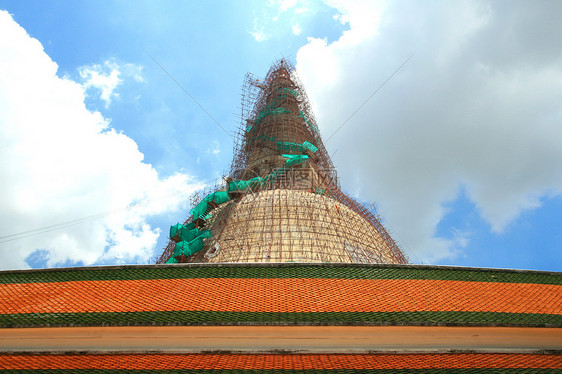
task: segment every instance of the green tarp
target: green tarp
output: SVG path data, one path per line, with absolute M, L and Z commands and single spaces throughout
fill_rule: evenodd
M 311 143 L 307 141 L 306 141 L 302 143 L 302 147 L 311 151 L 312 153 L 316 153 L 318 150 L 318 148 L 314 145 Z
M 201 231 L 196 228 L 191 230 L 183 229 L 185 230 L 180 230 L 179 236 L 182 242 L 183 241 L 190 241 L 192 240 L 199 235 L 200 235 Z
M 278 107 L 280 108 L 269 109 L 265 109 L 259 113 L 258 117 L 256 118 L 255 123 L 257 125 L 266 117 L 272 115 L 286 114 L 290 114 L 292 112 L 282 107 Z
M 314 132 L 318 132 L 318 127 L 308 120 L 302 111 L 301 110 L 298 116 L 297 114 L 297 118 L 302 118 L 306 124 L 308 124 Z
M 256 177 L 249 180 L 229 181 L 228 191 L 238 191 L 253 190 L 263 185 L 264 181 L 268 178 Z
M 258 115 L 258 116 L 253 124 L 248 124 L 246 127 L 246 132 L 250 132 L 253 128 L 255 124 L 259 124 L 263 119 L 269 115 L 281 114 L 286 113 L 291 113 L 284 108 L 278 108 L 282 101 L 286 99 L 287 95 L 280 95 L 275 97 L 272 102 L 265 107 Z
M 181 229 L 183 229 L 185 226 L 179 223 L 170 227 L 170 232 L 169 234 L 170 238 L 176 237 Z
M 299 94 L 298 93 L 296 90 L 294 90 L 287 88 L 278 88 L 277 91 L 281 93 L 289 94 L 295 97 L 298 97 Z
M 282 156 L 289 159 L 286 162 L 286 166 L 279 168 L 267 176 L 262 178 L 263 177 L 256 177 L 249 180 L 245 180 L 231 181 L 228 184 L 228 192 L 239 191 L 254 190 L 258 188 L 271 181 L 275 180 L 278 176 L 286 171 L 288 167 L 301 163 L 309 159 L 309 155 L 297 155 L 283 154 Z
M 170 238 L 180 238 L 176 241 L 190 241 L 200 234 L 200 232 L 195 226 L 195 222 L 191 222 L 190 224 L 186 225 L 179 224 L 179 223 L 175 225 L 170 227 Z
M 209 230 L 206 230 L 201 232 L 198 236 L 193 239 L 189 241 L 183 241 L 176 243 L 173 257 L 182 255 L 189 256 L 194 254 L 198 252 L 203 249 L 203 238 L 209 238 L 213 236 Z
M 305 155 L 294 155 L 284 154 L 281 156 L 288 158 L 287 162 L 286 160 L 286 165 L 288 166 L 292 166 L 298 164 L 299 164 L 307 160 L 308 160 L 309 156 Z
M 212 201 L 219 205 L 224 203 L 230 200 L 230 198 L 227 191 L 217 191 L 210 194 L 205 197 L 197 206 L 193 208 L 190 212 L 193 216 L 193 221 L 205 215 L 208 209 L 208 204 Z
M 196 220 L 207 212 L 208 206 L 208 202 L 204 200 L 197 205 L 197 206 L 190 210 L 190 214 L 192 214 L 193 218 L 193 220 Z
M 318 148 L 311 143 L 307 141 L 306 141 L 302 143 L 303 144 L 288 142 L 276 142 L 277 144 L 278 149 L 285 151 L 289 151 L 304 152 L 305 149 L 307 149 L 314 153 L 318 151 Z
M 280 102 L 284 101 L 287 97 L 287 95 L 277 95 L 272 101 L 272 102 L 265 107 L 264 110 L 270 110 L 279 107 Z
M 311 152 L 315 153 L 319 150 L 315 145 L 307 141 L 303 142 L 302 144 L 290 142 L 285 142 L 277 141 L 276 137 L 271 137 L 266 135 L 263 135 L 250 139 L 250 141 L 262 140 L 266 140 L 276 144 L 277 148 L 282 151 L 289 152 L 293 151 L 301 153 L 306 149 L 310 150 Z

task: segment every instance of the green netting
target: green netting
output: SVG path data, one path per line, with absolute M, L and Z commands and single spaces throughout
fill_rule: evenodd
M 287 95 L 279 95 L 273 99 L 271 103 L 266 106 L 259 114 L 255 122 L 255 124 L 259 124 L 266 116 L 274 114 L 291 113 L 283 108 L 278 108 L 282 101 L 286 99 Z M 246 132 L 250 132 L 253 128 L 254 124 L 250 124 L 246 126 Z
M 192 240 L 201 233 L 200 232 L 197 228 L 189 228 L 185 226 L 178 223 L 178 224 L 175 225 L 170 227 L 170 238 L 178 238 L 180 239 L 175 241 L 188 241 Z
M 179 223 L 170 227 L 170 231 L 169 235 L 171 239 L 172 238 L 178 235 L 179 231 L 185 226 Z
M 287 95 L 277 95 L 272 101 L 272 102 L 265 107 L 264 110 L 270 110 L 279 107 L 280 102 L 284 101 L 287 97 Z
M 286 160 L 286 165 L 288 166 L 292 166 L 298 164 L 299 164 L 307 160 L 308 160 L 309 156 L 305 155 L 294 155 L 284 154 L 281 156 L 288 158 L 287 162 Z
M 190 214 L 192 214 L 193 218 L 193 220 L 195 220 L 199 218 L 205 214 L 208 208 L 208 203 L 205 201 L 201 201 L 197 206 L 190 210 Z
M 277 91 L 281 93 L 289 94 L 295 97 L 298 97 L 299 93 L 295 90 L 294 90 L 287 88 L 278 88 Z
M 209 195 L 210 196 L 210 200 L 213 201 L 219 205 L 225 203 L 230 200 L 230 198 L 227 191 L 217 191 Z
M 245 180 L 231 181 L 229 182 L 228 191 L 230 192 L 234 191 L 238 191 L 255 190 L 274 180 L 281 174 L 285 172 L 285 167 L 280 167 L 282 168 L 277 169 L 265 177 L 256 177 L 249 180 Z
M 316 153 L 318 150 L 318 148 L 314 145 L 311 143 L 307 141 L 306 141 L 302 143 L 302 147 L 305 149 L 307 149 L 314 153 Z
M 317 194 L 324 195 L 326 192 L 326 190 L 322 188 L 317 188 L 316 191 Z
M 266 117 L 270 115 L 287 114 L 288 114 L 292 113 L 288 110 L 284 108 L 280 107 L 280 108 L 269 109 L 265 109 L 259 113 L 258 117 L 256 118 L 255 123 L 256 125 L 260 123 Z
M 309 155 L 297 155 L 283 154 L 282 156 L 289 159 L 286 162 L 286 166 L 277 169 L 265 177 L 256 177 L 249 180 L 245 180 L 231 181 L 228 184 L 228 192 L 238 191 L 255 190 L 276 179 L 280 175 L 286 171 L 288 167 L 301 163 L 309 159 Z
M 302 151 L 303 148 L 301 144 L 297 143 L 289 142 L 276 142 L 277 144 L 277 148 L 280 150 L 285 151 L 289 151 L 287 152 L 293 151 L 297 152 Z
M 177 237 L 175 236 L 180 236 L 182 232 L 188 231 L 192 230 L 196 228 L 195 222 L 193 221 L 189 223 L 184 225 L 183 225 L 179 223 L 170 227 L 170 238 Z
M 303 142 L 302 144 L 290 142 L 285 142 L 277 141 L 276 137 L 271 137 L 266 135 L 262 135 L 251 139 L 251 141 L 262 140 L 266 140 L 276 144 L 277 148 L 282 151 L 289 152 L 293 151 L 301 153 L 306 149 L 310 150 L 311 152 L 315 153 L 319 150 L 315 145 L 307 141 Z
M 192 240 L 201 234 L 201 231 L 196 228 L 195 228 L 191 230 L 185 229 L 180 230 L 179 235 L 181 241 L 190 241 Z
M 276 138 L 275 137 L 271 137 L 266 135 L 260 135 L 262 136 L 254 137 L 250 138 L 250 141 L 265 140 L 273 142 L 276 142 Z
M 209 230 L 201 231 L 198 236 L 193 239 L 189 241 L 183 241 L 176 243 L 174 251 L 174 256 L 178 256 L 182 255 L 189 256 L 194 254 L 198 252 L 203 249 L 203 238 L 210 238 L 212 235 Z
M 197 206 L 193 208 L 190 212 L 193 216 L 193 220 L 200 218 L 206 214 L 208 209 L 208 204 L 212 201 L 219 205 L 224 203 L 230 200 L 230 198 L 227 191 L 217 191 L 210 194 L 205 197 Z
M 314 132 L 318 132 L 318 127 L 308 120 L 305 115 L 301 110 L 298 116 L 297 114 L 297 118 L 302 118 L 306 124 L 308 124 Z
M 234 191 L 238 191 L 253 190 L 263 185 L 264 181 L 268 178 L 256 177 L 249 180 L 230 181 L 229 183 L 228 190 L 229 192 Z
M 166 264 L 177 263 L 178 263 L 178 262 L 173 255 L 166 261 Z

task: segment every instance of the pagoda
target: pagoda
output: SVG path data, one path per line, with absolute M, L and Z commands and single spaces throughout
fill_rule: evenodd
M 340 190 L 336 171 L 323 143 L 305 91 L 289 62 L 283 59 L 272 65 L 265 79 L 259 80 L 249 73 L 246 77 L 242 97 L 242 121 L 236 141 L 234 156 L 230 172 L 223 182 L 195 204 L 188 221 L 171 227 L 170 234 L 171 241 L 157 262 L 161 263 L 210 262 L 288 262 L 373 263 L 406 264 L 407 258 L 383 226 L 375 212 L 365 207 Z

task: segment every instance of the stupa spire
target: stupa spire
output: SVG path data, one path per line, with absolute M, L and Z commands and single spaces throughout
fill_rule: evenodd
M 234 158 L 229 175 L 200 201 L 195 201 L 190 217 L 186 222 L 172 226 L 170 233 L 171 240 L 158 262 L 283 262 L 289 261 L 308 262 L 407 263 L 407 259 L 382 225 L 376 213 L 364 207 L 341 191 L 336 172 L 323 143 L 304 89 L 299 82 L 292 65 L 284 59 L 275 62 L 263 80 L 247 74 L 243 88 L 241 124 L 235 145 Z

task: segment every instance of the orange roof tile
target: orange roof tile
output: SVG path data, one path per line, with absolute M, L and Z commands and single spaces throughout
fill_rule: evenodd
M 0 326 L 49 325 L 144 324 L 205 324 L 260 323 L 335 324 L 404 323 L 421 324 L 434 323 L 562 326 L 562 274 L 537 272 L 521 273 L 499 270 L 478 272 L 473 269 L 452 268 L 388 266 L 351 266 L 343 271 L 341 266 L 308 265 L 304 266 L 253 266 L 223 267 L 219 265 L 200 267 L 177 267 L 172 265 L 151 268 L 149 273 L 133 274 L 136 267 L 120 268 L 104 268 L 102 276 L 89 269 L 18 273 L 0 273 Z M 22 275 L 28 274 L 35 281 L 27 283 Z M 115 280 L 102 279 L 114 275 Z M 170 268 L 177 273 L 169 274 Z
M 391 312 L 414 311 L 451 311 L 562 314 L 562 286 L 556 285 L 429 280 L 362 279 L 239 279 L 235 278 L 203 279 L 175 279 L 115 281 L 88 281 L 0 285 L 0 314 L 36 313 L 138 312 L 143 311 L 176 311 L 180 310 L 211 311 L 271 312 L 281 313 L 292 312 Z
M 237 370 L 273 370 L 277 369 L 301 371 L 306 370 L 343 370 L 347 369 L 364 370 L 400 370 L 449 369 L 482 369 L 486 368 L 507 369 L 547 369 L 562 370 L 562 355 L 550 354 L 508 354 L 486 353 L 370 354 L 225 354 L 69 354 L 65 355 L 53 354 L 0 354 L 0 370 L 76 370 L 81 369 L 114 370 Z

